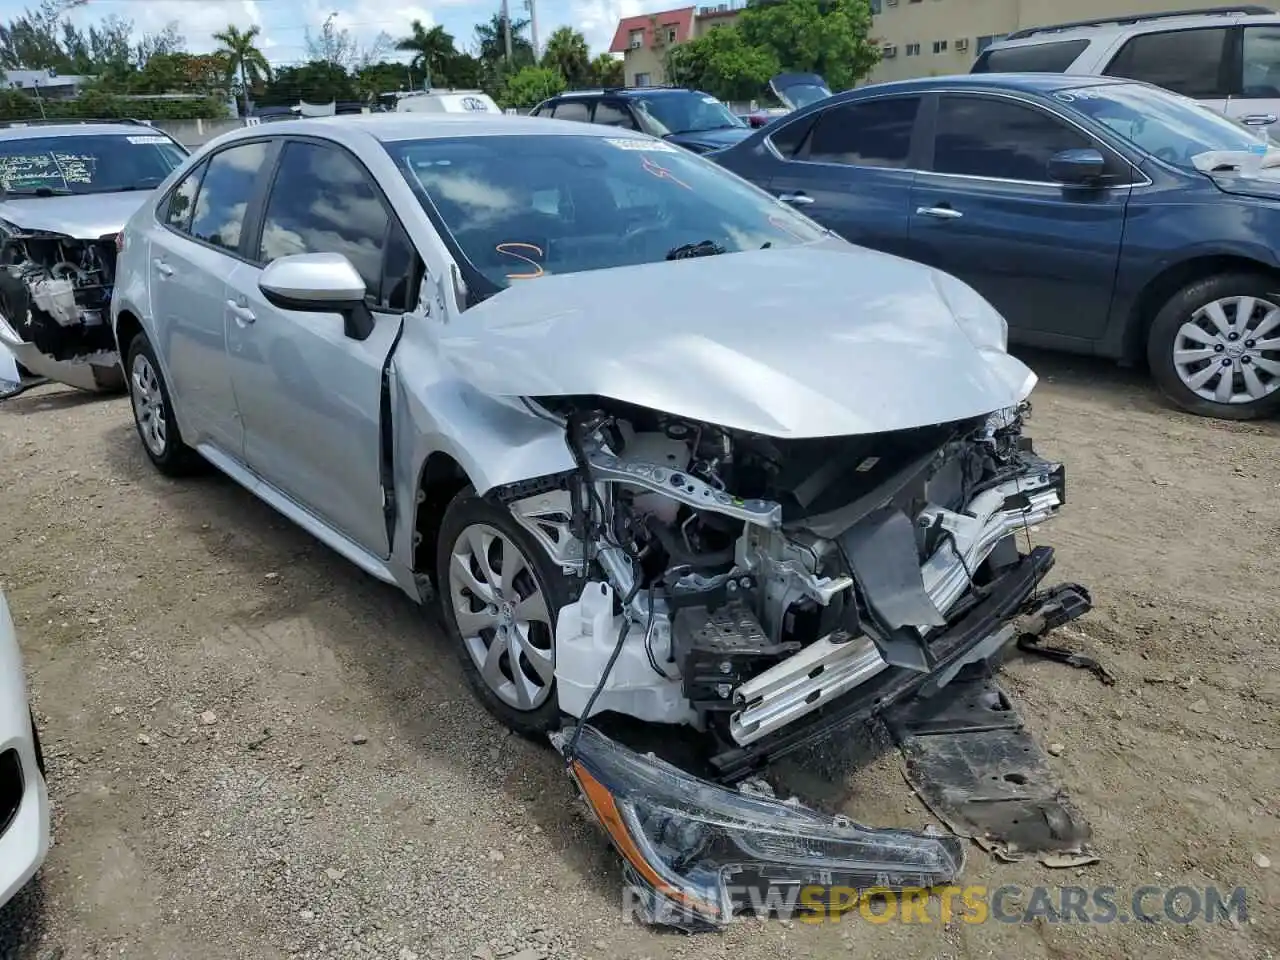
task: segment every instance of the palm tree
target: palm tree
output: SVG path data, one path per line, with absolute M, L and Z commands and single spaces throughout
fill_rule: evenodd
M 548 39 L 542 59 L 542 67 L 557 70 L 564 78 L 570 88 L 579 87 L 586 83 L 590 74 L 590 56 L 586 40 L 581 33 L 567 26 L 557 28 Z
M 502 13 L 500 12 L 493 15 L 487 23 L 476 24 L 475 37 L 479 48 L 478 58 L 491 66 L 506 60 L 505 35 Z M 534 65 L 536 60 L 531 43 L 523 34 L 530 27 L 530 20 L 511 18 L 509 26 L 512 48 L 512 56 L 509 66 L 513 69 Z
M 608 53 L 601 53 L 591 62 L 591 73 L 593 82 L 603 87 L 620 87 L 624 85 L 624 66 L 623 61 Z
M 254 42 L 261 30 L 257 24 L 242 33 L 235 25 L 229 25 L 225 30 L 215 33 L 212 37 L 222 45 L 214 54 L 225 58 L 230 74 L 239 73 L 244 100 L 244 115 L 249 115 L 249 86 L 270 77 L 270 67 L 266 59 Z
M 420 20 L 413 20 L 411 26 L 411 35 L 396 42 L 395 49 L 414 53 L 410 66 L 425 71 L 427 80 L 427 86 L 431 87 L 431 75 L 443 76 L 449 62 L 458 55 L 453 37 L 438 24 L 427 30 Z

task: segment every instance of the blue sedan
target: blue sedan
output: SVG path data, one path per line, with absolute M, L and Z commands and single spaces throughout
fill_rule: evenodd
M 930 264 L 969 282 L 1005 315 L 1013 342 L 1147 364 L 1158 385 L 1176 404 L 1195 413 L 1244 421 L 1280 410 L 1280 152 L 1266 136 L 1163 89 L 1122 79 L 1044 74 L 985 74 L 870 85 L 814 103 L 709 157 L 774 194 L 853 242 Z

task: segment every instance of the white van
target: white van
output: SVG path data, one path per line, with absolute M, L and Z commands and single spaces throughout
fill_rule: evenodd
M 398 97 L 394 112 L 453 113 L 485 113 L 502 114 L 503 112 L 491 97 L 479 90 L 444 90 L 405 94 Z

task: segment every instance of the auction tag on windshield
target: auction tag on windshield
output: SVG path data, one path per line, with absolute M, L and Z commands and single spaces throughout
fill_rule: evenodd
M 137 136 L 128 136 L 127 141 L 132 144 L 164 144 L 170 142 L 168 137 L 157 135 L 141 135 Z
M 655 140 L 645 140 L 633 138 L 604 138 L 606 142 L 620 149 L 637 151 L 678 152 L 676 148 L 664 142 Z

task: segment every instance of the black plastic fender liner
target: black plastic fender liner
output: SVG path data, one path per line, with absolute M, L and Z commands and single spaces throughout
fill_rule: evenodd
M 891 668 L 799 720 L 748 745 L 730 747 L 709 758 L 719 781 L 732 784 L 780 757 L 823 740 L 846 726 L 867 720 L 915 692 L 934 675 L 955 665 L 1024 607 L 1055 562 L 1053 548 L 1040 545 L 987 586 L 987 597 L 972 607 L 965 616 L 929 643 L 934 662 L 933 671 L 928 673 L 901 668 Z

